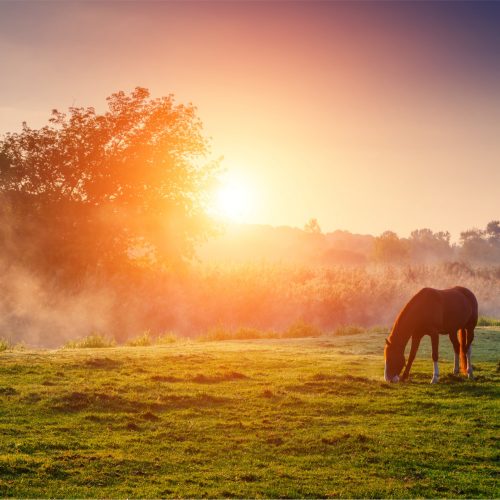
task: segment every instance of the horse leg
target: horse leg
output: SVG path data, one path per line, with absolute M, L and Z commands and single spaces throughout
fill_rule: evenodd
M 473 372 L 473 368 L 471 360 L 471 345 L 474 338 L 474 329 L 472 328 L 466 330 L 467 348 L 466 354 L 467 362 L 467 374 L 469 379 L 474 379 Z
M 432 335 L 431 333 L 432 356 L 434 366 L 433 377 L 431 381 L 431 384 L 437 383 L 439 378 L 438 358 L 439 340 L 439 334 L 437 333 L 433 333 Z
M 458 338 L 458 332 L 454 331 L 456 332 L 450 332 L 449 335 L 450 340 L 453 346 L 454 352 L 454 369 L 453 373 L 454 375 L 458 375 L 460 370 L 460 344 Z
M 408 378 L 411 367 L 414 360 L 420 343 L 421 337 L 419 336 L 413 335 L 412 338 L 411 348 L 410 351 L 408 361 L 405 368 L 404 372 L 402 376 L 402 380 L 406 380 Z

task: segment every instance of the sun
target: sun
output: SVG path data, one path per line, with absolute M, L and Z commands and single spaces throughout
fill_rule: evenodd
M 249 214 L 252 202 L 251 197 L 251 190 L 249 186 L 243 179 L 233 178 L 226 178 L 221 180 L 220 184 L 214 193 L 213 210 L 216 216 L 229 220 L 237 222 L 241 222 L 245 221 Z

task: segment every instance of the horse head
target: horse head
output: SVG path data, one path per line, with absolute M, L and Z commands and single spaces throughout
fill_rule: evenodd
M 391 340 L 387 338 L 384 353 L 385 360 L 385 364 L 384 377 L 387 382 L 398 382 L 400 374 L 406 364 L 406 361 L 404 355 L 404 349 L 402 349 L 398 346 L 391 342 Z

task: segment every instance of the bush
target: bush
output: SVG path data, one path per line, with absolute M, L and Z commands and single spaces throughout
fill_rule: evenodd
M 81 339 L 67 342 L 64 346 L 64 348 L 76 349 L 79 348 L 106 348 L 113 347 L 116 345 L 115 341 L 104 336 L 100 334 L 93 334 L 88 336 Z

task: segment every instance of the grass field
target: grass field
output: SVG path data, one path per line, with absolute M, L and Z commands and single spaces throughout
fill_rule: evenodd
M 7 352 L 0 353 L 0 496 L 31 497 L 470 497 L 500 498 L 498 457 L 500 376 L 498 360 L 500 330 L 477 330 L 474 348 L 475 382 L 450 376 L 452 355 L 447 337 L 441 337 L 441 382 L 431 387 L 430 340 L 424 339 L 409 383 L 389 385 L 382 381 L 384 334 L 375 333 L 329 338 L 209 342 L 177 342 L 166 346 Z

